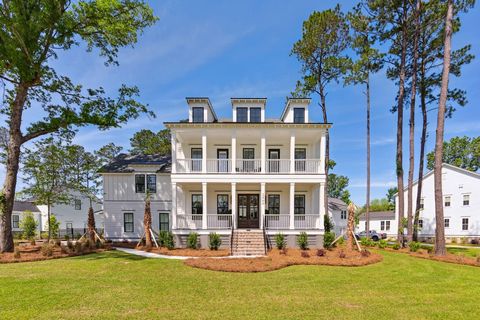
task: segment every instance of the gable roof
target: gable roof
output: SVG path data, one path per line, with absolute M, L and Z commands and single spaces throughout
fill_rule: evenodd
M 151 155 L 129 154 L 121 153 L 106 165 L 102 167 L 99 171 L 101 173 L 130 173 L 135 171 L 129 166 L 134 165 L 146 165 L 157 166 L 158 168 L 156 172 L 167 173 L 171 172 L 171 155 L 163 155 L 157 154 Z
M 297 102 L 310 104 L 311 100 L 310 98 L 304 97 L 302 98 L 288 98 L 281 115 L 280 120 L 283 121 L 286 114 L 286 112 L 291 102 Z
M 393 211 L 377 211 L 375 212 L 369 212 L 369 215 L 370 219 L 390 220 L 394 220 L 395 218 L 395 212 Z M 364 220 L 365 218 L 365 213 L 362 213 L 359 217 L 360 220 Z
M 22 212 L 27 211 L 36 212 L 40 212 L 40 211 L 36 205 L 32 202 L 28 201 L 14 201 L 13 210 L 13 211 Z
M 343 211 L 341 210 L 346 210 L 348 205 L 343 201 L 341 199 L 329 197 L 328 200 L 328 207 L 333 210 L 338 210 Z
M 209 98 L 207 97 L 186 97 L 187 104 L 190 104 L 191 102 L 195 103 L 196 102 L 206 103 L 212 114 L 214 118 L 214 121 L 218 121 L 218 119 L 217 117 L 214 109 Z

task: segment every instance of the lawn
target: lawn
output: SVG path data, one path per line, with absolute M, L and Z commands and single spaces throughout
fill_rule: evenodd
M 80 257 L 29 263 L 0 265 L 0 319 L 71 319 L 88 318 L 111 319 L 233 319 L 237 318 L 252 319 L 426 319 L 475 319 L 480 317 L 480 268 L 443 263 L 410 257 L 405 254 L 383 252 L 384 260 L 378 264 L 362 267 L 295 266 L 267 273 L 243 274 L 226 273 L 195 269 L 183 265 L 181 261 L 141 258 L 113 251 Z

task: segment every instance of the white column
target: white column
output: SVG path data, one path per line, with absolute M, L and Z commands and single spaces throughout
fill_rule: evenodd
M 172 188 L 172 200 L 171 217 L 172 229 L 176 229 L 177 227 L 177 186 L 175 182 L 173 182 L 172 184 L 171 182 Z
M 325 165 L 326 147 L 326 137 L 324 132 L 321 137 L 319 142 L 320 144 L 319 148 L 320 152 L 320 165 L 319 172 L 324 174 L 325 172 Z
M 259 214 L 260 220 L 260 229 L 263 229 L 265 212 L 265 205 L 266 183 L 262 182 L 261 184 L 260 193 L 260 216 Z
M 207 229 L 208 225 L 207 227 L 207 184 L 208 183 L 204 182 L 202 184 L 202 229 Z
M 319 208 L 319 212 L 320 216 L 319 223 L 321 225 L 317 226 L 321 229 L 324 229 L 324 218 L 327 211 L 326 211 L 324 198 L 325 184 L 326 183 L 320 183 L 319 186 L 319 194 L 318 198 L 319 202 L 318 201 Z
M 294 163 L 295 155 L 295 132 L 292 131 L 291 133 L 290 142 L 290 172 L 293 173 L 295 172 L 295 161 Z
M 294 229 L 294 205 L 295 187 L 295 183 L 290 183 L 290 189 L 289 196 L 290 200 L 289 203 L 290 221 L 290 229 Z
M 266 132 L 262 131 L 261 140 L 261 173 L 265 173 L 266 161 L 266 144 L 265 133 Z
M 202 133 L 202 173 L 206 173 L 207 171 L 207 138 L 206 133 L 204 130 Z
M 231 183 L 231 205 L 232 219 L 232 223 L 235 230 L 237 227 L 237 204 L 236 187 L 236 183 Z
M 172 159 L 172 169 L 171 167 L 172 173 L 176 173 L 176 168 L 177 150 L 177 143 L 176 134 L 173 130 L 171 133 L 171 145 L 172 151 L 171 149 Z
M 231 143 L 231 172 L 234 173 L 236 172 L 236 132 L 235 130 L 232 134 Z

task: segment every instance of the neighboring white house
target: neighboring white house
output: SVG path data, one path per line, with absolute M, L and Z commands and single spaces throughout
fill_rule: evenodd
M 326 134 L 331 124 L 310 122 L 308 107 L 311 99 L 288 99 L 280 119 L 269 119 L 265 118 L 266 98 L 232 98 L 232 119 L 219 120 L 208 98 L 186 98 L 189 109 L 189 122 L 168 122 L 164 125 L 171 130 L 172 157 L 138 156 L 122 155 L 103 168 L 104 192 L 105 236 L 109 239 L 138 239 L 143 233 L 144 199 L 147 191 L 152 194 L 153 226 L 155 230 L 172 230 L 178 246 L 183 246 L 188 234 L 194 230 L 200 235 L 201 243 L 205 245 L 209 232 L 216 232 L 226 240 L 230 239 L 233 232 L 264 231 L 270 238 L 279 232 L 285 234 L 289 245 L 294 246 L 296 237 L 301 232 L 307 232 L 311 246 L 322 246 L 325 209 L 323 198 L 325 183 L 325 150 Z
M 397 217 L 394 211 L 380 211 L 376 212 L 369 212 L 369 222 L 370 230 L 374 230 L 379 233 L 386 233 L 389 238 L 397 238 L 398 228 Z M 366 230 L 366 223 L 365 214 L 361 214 L 359 218 L 359 223 L 356 228 L 357 232 L 361 232 Z
M 23 218 L 23 214 L 27 211 L 31 212 L 34 218 L 38 224 L 38 232 L 41 232 L 42 218 L 41 213 L 38 207 L 33 203 L 29 201 L 19 201 L 15 200 L 12 213 L 12 231 L 15 233 L 19 233 L 23 231 L 20 226 L 21 221 Z
M 444 208 L 445 228 L 445 235 L 448 241 L 464 239 L 466 241 L 480 237 L 480 174 L 473 172 L 448 164 L 443 164 L 442 169 L 443 204 Z M 433 170 L 424 175 L 421 199 L 421 208 L 419 224 L 419 237 L 423 240 L 431 240 L 435 235 L 435 210 L 434 187 L 434 179 Z M 414 202 L 416 198 L 418 184 L 415 181 L 413 188 Z M 405 211 L 407 207 L 408 192 L 405 188 Z M 396 197 L 396 217 L 398 217 L 398 194 Z
M 51 208 L 51 214 L 55 215 L 56 219 L 60 224 L 59 232 L 61 236 L 66 235 L 72 237 L 85 234 L 87 225 L 88 213 L 88 209 L 90 205 L 90 201 L 88 197 L 76 191 L 71 191 L 70 194 L 71 199 L 70 203 L 64 204 L 54 204 Z M 102 205 L 100 200 L 96 199 L 92 204 L 95 216 L 96 228 L 100 230 L 103 229 L 104 220 L 103 215 Z M 48 206 L 37 204 L 37 206 L 41 213 L 41 225 L 42 231 L 48 231 Z
M 331 217 L 334 224 L 334 228 L 333 230 L 338 237 L 341 234 L 346 230 L 347 226 L 347 204 L 340 199 L 328 197 L 328 208 L 329 216 Z

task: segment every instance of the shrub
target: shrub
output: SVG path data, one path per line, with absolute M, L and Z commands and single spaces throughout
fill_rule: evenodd
M 330 232 L 334 228 L 334 224 L 332 219 L 329 215 L 325 214 L 324 217 L 324 227 L 325 233 Z
M 308 237 L 306 232 L 302 232 L 298 235 L 297 239 L 297 243 L 298 245 L 301 250 L 307 250 L 308 248 Z
M 168 237 L 168 231 L 161 231 L 159 232 L 158 243 L 160 247 L 165 247 L 166 245 L 166 240 Z
M 397 242 L 393 244 L 392 248 L 395 250 L 399 250 L 400 248 L 400 244 Z
M 363 249 L 361 252 L 361 256 L 363 257 L 367 257 L 370 256 L 371 252 L 366 249 Z
M 45 243 L 46 244 L 43 244 L 41 248 L 41 252 L 43 256 L 49 257 L 53 255 L 53 245 Z
M 370 238 L 362 237 L 360 240 L 361 245 L 363 246 L 370 247 L 374 247 L 376 246 L 376 242 L 374 241 Z
M 346 258 L 346 255 L 344 251 L 342 249 L 339 253 L 339 258 L 343 259 Z
M 318 257 L 322 257 L 326 255 L 326 250 L 322 249 L 318 249 L 316 253 L 316 254 Z
M 275 236 L 275 241 L 277 249 L 281 250 L 285 248 L 286 248 L 286 241 L 285 236 L 281 233 L 277 233 Z
M 47 231 L 50 225 L 51 231 L 51 237 L 55 238 L 58 237 L 59 227 L 60 229 L 60 223 L 55 216 L 56 215 L 51 214 L 50 219 L 50 223 L 47 221 L 46 225 Z M 47 232 L 47 236 L 48 238 L 48 234 Z
M 209 246 L 210 250 L 218 250 L 221 244 L 221 236 L 216 233 L 210 233 L 209 236 Z
M 167 249 L 172 250 L 175 248 L 175 243 L 173 233 L 169 232 L 167 232 L 165 236 L 164 243 L 165 247 L 167 247 Z
M 341 245 L 343 245 L 345 243 L 345 239 L 343 236 L 341 237 L 337 240 L 336 244 Z
M 36 235 L 38 224 L 34 217 L 32 212 L 30 211 L 25 211 L 22 216 L 22 220 L 20 222 L 20 227 L 23 231 L 23 237 L 26 239 L 32 239 Z
M 333 246 L 332 244 L 335 239 L 335 233 L 333 232 L 325 232 L 324 237 L 324 247 L 327 248 L 327 249 L 332 247 Z
M 34 246 L 36 245 L 36 241 L 33 237 L 30 241 L 30 243 L 33 247 Z
M 83 254 L 83 248 L 84 248 L 81 242 L 80 241 L 76 241 L 74 247 L 74 251 L 75 253 L 80 255 Z
M 13 255 L 15 259 L 20 259 L 21 257 L 20 249 L 17 245 L 15 248 L 14 246 L 14 253 Z
M 98 249 L 103 248 L 103 244 L 98 238 L 95 243 L 95 248 Z
M 386 248 L 388 244 L 386 240 L 382 239 L 378 242 L 378 247 L 382 249 Z
M 301 257 L 305 258 L 309 258 L 310 256 L 308 252 L 306 251 L 302 251 L 301 253 Z
M 409 245 L 410 252 L 416 252 L 421 248 L 421 244 L 419 242 L 411 241 L 413 242 L 409 242 L 408 247 Z
M 198 233 L 195 232 L 191 232 L 188 236 L 187 241 L 187 247 L 191 249 L 197 249 L 198 247 Z

